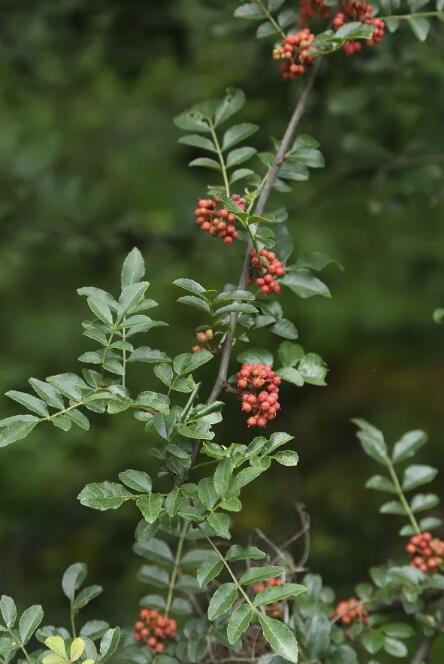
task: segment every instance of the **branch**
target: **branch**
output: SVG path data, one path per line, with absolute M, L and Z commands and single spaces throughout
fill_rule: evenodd
M 411 661 L 411 664 L 422 664 L 431 661 L 431 657 L 433 645 L 437 634 L 432 635 L 424 637 L 419 647 Z
M 254 210 L 254 214 L 261 216 L 266 206 L 279 171 L 284 162 L 286 154 L 290 146 L 296 130 L 305 111 L 308 99 L 310 93 L 320 65 L 320 58 L 314 64 L 309 77 L 303 88 L 279 148 L 274 162 L 269 171 Z M 211 403 L 217 399 L 222 390 L 227 378 L 229 365 L 238 318 L 237 314 L 232 314 L 230 318 L 230 327 L 223 345 L 219 369 L 212 389 L 206 403 Z M 244 290 L 248 277 L 252 244 L 250 239 L 247 245 L 243 266 L 237 289 Z

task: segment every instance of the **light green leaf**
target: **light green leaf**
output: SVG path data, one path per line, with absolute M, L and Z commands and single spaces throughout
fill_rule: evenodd
M 76 592 L 81 586 L 87 575 L 87 567 L 85 563 L 74 563 L 65 570 L 62 580 L 62 588 L 66 597 L 72 601 L 74 599 Z
M 163 497 L 159 494 L 151 494 L 150 494 L 139 497 L 136 502 L 143 516 L 148 523 L 154 523 L 158 518 L 162 510 L 163 501 Z
M 221 461 L 217 466 L 214 475 L 214 486 L 216 493 L 220 496 L 224 496 L 227 492 L 230 482 L 232 475 L 233 469 L 233 465 L 230 459 L 227 458 Z
M 226 93 L 224 98 L 216 110 L 214 121 L 215 127 L 223 123 L 244 106 L 245 102 L 245 95 L 242 90 L 234 88 L 227 88 Z
M 291 367 L 301 361 L 304 356 L 304 350 L 299 344 L 295 344 L 290 341 L 285 341 L 280 344 L 278 352 L 278 356 L 281 363 L 285 367 Z
M 120 641 L 120 628 L 116 627 L 108 630 L 102 638 L 100 644 L 101 663 L 107 661 L 115 652 L 117 648 Z
M 292 367 L 284 367 L 277 371 L 277 375 L 285 381 L 297 386 L 304 386 L 304 379 L 301 373 L 296 368 Z
M 2 595 L 0 599 L 0 611 L 5 624 L 8 629 L 14 628 L 15 621 L 17 616 L 17 611 L 16 606 L 14 600 L 10 597 L 6 595 Z
M 427 18 L 421 17 L 410 16 L 407 20 L 413 32 L 417 38 L 421 41 L 426 41 L 431 26 L 430 22 Z
M 214 357 L 212 353 L 206 350 L 205 350 L 194 353 L 184 353 L 179 355 L 174 358 L 173 364 L 175 372 L 180 375 L 186 374 L 192 372 L 204 364 L 210 361 Z
M 352 421 L 361 429 L 358 431 L 357 436 L 360 441 L 365 453 L 379 463 L 386 466 L 387 456 L 387 449 L 382 432 L 364 420 L 362 419 L 353 419 Z
M 39 605 L 33 605 L 24 611 L 19 620 L 19 635 L 22 644 L 26 644 L 31 638 L 43 619 L 44 613 L 42 607 Z
M 297 270 L 285 274 L 281 281 L 281 283 L 288 287 L 297 295 L 303 299 L 318 295 L 325 297 L 331 297 L 328 287 L 320 280 L 311 273 L 305 270 Z
M 275 460 L 280 464 L 288 467 L 297 466 L 299 461 L 299 457 L 298 453 L 292 450 L 283 450 L 285 451 L 280 451 L 271 457 Z
M 49 650 L 55 653 L 62 658 L 66 658 L 66 649 L 64 639 L 60 636 L 57 635 L 49 637 L 45 640 L 45 644 Z
M 111 310 L 107 304 L 101 300 L 95 297 L 87 297 L 87 302 L 89 307 L 96 317 L 103 322 L 110 326 L 113 324 L 113 319 Z
M 73 640 L 73 641 L 70 647 L 70 658 L 71 662 L 78 660 L 82 655 L 85 649 L 85 642 L 81 638 L 77 638 Z
M 92 483 L 85 486 L 78 496 L 79 501 L 84 506 L 103 511 L 110 509 L 117 509 L 126 501 L 134 498 L 134 494 L 128 491 L 122 484 L 106 481 L 101 483 Z
M 193 147 L 197 147 L 211 152 L 217 152 L 213 141 L 197 134 L 192 134 L 190 135 L 186 135 L 180 138 L 178 142 L 182 144 L 188 145 Z
M 29 394 L 22 392 L 13 390 L 9 390 L 5 395 L 24 406 L 29 410 L 36 413 L 42 417 L 45 417 L 49 415 L 48 409 L 44 401 Z
M 131 489 L 135 491 L 143 493 L 147 492 L 147 493 L 151 492 L 152 488 L 152 481 L 150 477 L 146 472 L 142 471 L 130 469 L 119 473 L 119 478 L 121 482 Z
M 227 168 L 231 168 L 247 161 L 257 153 L 256 149 L 252 147 L 244 147 L 240 148 L 237 148 L 231 151 L 228 155 L 226 160 L 226 164 Z
M 32 431 L 39 421 L 38 417 L 31 415 L 20 415 L 16 416 L 13 416 L 0 421 L 0 447 L 4 447 L 24 438 Z
M 402 487 L 405 491 L 409 491 L 419 486 L 433 481 L 438 473 L 437 469 L 426 465 L 411 465 L 406 468 L 403 478 Z
M 414 430 L 408 432 L 402 436 L 402 438 L 395 444 L 392 457 L 393 463 L 399 463 L 414 456 L 417 451 L 427 442 L 428 436 L 424 431 L 418 430 Z
M 258 125 L 250 123 L 241 123 L 233 126 L 225 132 L 223 139 L 222 148 L 224 151 L 229 149 L 246 138 L 255 133 L 259 129 Z
M 128 254 L 125 259 L 122 267 L 121 278 L 121 285 L 122 289 L 130 285 L 141 281 L 145 274 L 145 267 L 144 260 L 141 253 L 138 248 L 134 247 Z

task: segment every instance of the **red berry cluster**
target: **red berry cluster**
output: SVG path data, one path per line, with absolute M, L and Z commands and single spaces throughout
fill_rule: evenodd
M 329 19 L 330 13 L 329 8 L 325 5 L 324 0 L 301 0 L 300 5 L 300 17 L 299 24 L 303 26 L 306 24 L 306 21 L 312 18 L 318 13 L 322 19 L 327 20 Z
M 167 645 L 166 641 L 175 639 L 176 635 L 176 620 L 164 617 L 156 609 L 142 609 L 139 614 L 139 619 L 134 626 L 134 639 L 145 644 L 149 648 L 157 652 L 162 652 L 166 650 Z
M 409 553 L 411 560 L 410 564 L 424 572 L 438 573 L 444 564 L 444 541 L 433 537 L 430 532 L 424 532 L 413 536 L 410 540 L 406 547 L 406 551 Z
M 283 586 L 283 581 L 279 578 L 273 578 L 261 583 L 257 583 L 253 585 L 253 590 L 256 594 L 270 587 Z M 278 618 L 281 616 L 282 608 L 281 603 L 276 603 L 268 604 L 265 608 L 266 612 L 270 614 L 273 618 Z
M 356 621 L 366 624 L 369 618 L 369 614 L 358 599 L 354 598 L 349 599 L 338 604 L 334 612 L 333 618 L 338 621 L 342 622 L 343 625 L 347 626 Z
M 215 196 L 211 199 L 199 199 L 198 206 L 195 210 L 195 214 L 196 222 L 202 230 L 216 237 L 223 239 L 226 244 L 232 244 L 233 240 L 237 237 L 236 224 L 236 217 L 230 212 L 224 208 L 220 198 Z M 239 206 L 242 210 L 246 210 L 246 204 L 243 198 L 234 193 L 231 197 L 234 203 Z
M 258 254 L 254 249 L 251 253 L 250 262 L 253 275 L 249 280 L 250 284 L 254 278 L 256 283 L 264 295 L 276 294 L 280 294 L 280 286 L 276 278 L 281 277 L 285 274 L 285 269 L 282 263 L 276 257 L 275 253 L 266 249 L 262 249 Z
M 305 65 L 313 62 L 313 55 L 310 50 L 315 36 L 308 28 L 304 28 L 294 34 L 290 34 L 286 36 L 280 45 L 276 46 L 273 52 L 273 58 L 277 60 L 283 60 L 281 68 L 281 72 L 284 79 L 293 80 L 305 72 Z
M 241 391 L 242 411 L 251 415 L 247 420 L 247 427 L 256 426 L 262 428 L 266 427 L 268 421 L 274 418 L 280 409 L 280 405 L 278 401 L 279 395 L 279 385 L 282 383 L 280 377 L 276 375 L 272 368 L 264 364 L 254 364 L 244 363 L 237 375 L 237 387 Z
M 383 20 L 378 18 L 373 18 L 373 6 L 363 0 L 344 0 L 341 6 L 342 11 L 336 14 L 332 22 L 333 27 L 337 30 L 349 21 L 358 21 L 361 23 L 373 26 L 374 30 L 372 37 L 364 42 L 366 46 L 371 47 L 379 43 L 384 36 L 385 30 L 385 25 Z M 352 55 L 362 50 L 362 41 L 349 41 L 344 45 L 344 49 L 347 55 Z

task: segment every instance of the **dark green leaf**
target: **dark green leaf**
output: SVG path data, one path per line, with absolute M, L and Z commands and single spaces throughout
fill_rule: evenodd
M 238 595 L 238 591 L 236 585 L 233 583 L 225 583 L 218 588 L 213 595 L 209 603 L 208 610 L 208 617 L 212 622 L 220 616 L 227 612 L 232 606 L 236 600 Z

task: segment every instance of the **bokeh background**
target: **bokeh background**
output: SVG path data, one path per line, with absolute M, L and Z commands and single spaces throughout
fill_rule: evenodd
M 131 247 L 137 244 L 147 260 L 152 296 L 161 303 L 157 314 L 171 326 L 150 334 L 149 344 L 175 354 L 191 347 L 199 313 L 174 302 L 178 294 L 170 282 L 179 276 L 193 277 L 217 288 L 238 275 L 241 248 L 226 248 L 194 228 L 193 213 L 196 198 L 206 189 L 207 173 L 186 168 L 194 149 L 176 145 L 179 133 L 171 122 L 174 115 L 197 101 L 221 95 L 228 84 L 243 88 L 249 97 L 241 119 L 261 124 L 256 146 L 268 149 L 270 136 L 281 136 L 298 88 L 281 80 L 270 57 L 271 42 L 256 42 L 250 25 L 230 19 L 235 2 L 216 0 L 38 0 L 2 1 L 0 7 L 0 290 L 1 302 L 0 389 L 26 389 L 27 378 L 78 369 L 77 356 L 91 346 L 79 331 L 86 307 L 74 291 L 85 284 L 116 290 L 121 260 Z M 410 428 L 426 428 L 432 441 L 420 456 L 422 462 L 442 465 L 444 329 L 432 321 L 433 308 L 444 304 L 444 133 L 444 28 L 436 21 L 427 44 L 419 43 L 405 26 L 377 48 L 351 60 L 340 54 L 324 65 L 301 129 L 318 138 L 328 166 L 280 200 L 288 207 L 296 254 L 322 250 L 337 259 L 346 269 L 328 268 L 324 275 L 334 298 L 300 300 L 288 293 L 281 296 L 289 317 L 297 324 L 305 348 L 323 355 L 331 369 L 327 388 L 284 389 L 283 413 L 275 427 L 293 432 L 302 462 L 296 472 L 275 468 L 248 492 L 243 513 L 236 518 L 237 535 L 243 539 L 257 526 L 279 542 L 299 528 L 292 501 L 304 502 L 312 516 L 311 569 L 321 572 L 344 595 L 367 576 L 368 567 L 400 553 L 397 518 L 378 516 L 379 497 L 362 488 L 373 467 L 358 446 L 350 418 L 362 415 L 384 430 L 390 442 Z M 133 578 L 139 562 L 130 549 L 137 516 L 131 505 L 104 516 L 81 507 L 74 498 L 86 482 L 113 479 L 121 469 L 152 464 L 147 453 L 150 441 L 131 414 L 95 420 L 92 432 L 40 427 L 27 439 L 0 451 L 0 589 L 22 602 L 45 604 L 49 621 L 63 622 L 65 613 L 58 580 L 67 564 L 82 559 L 90 565 L 90 580 L 106 586 L 97 612 L 112 622 L 129 623 L 144 590 Z M 234 400 L 226 410 L 224 440 L 241 442 L 248 437 Z M 149 365 L 135 373 L 134 387 L 157 385 Z M 0 403 L 2 418 L 18 411 L 5 397 Z M 204 373 L 210 381 L 214 365 Z

